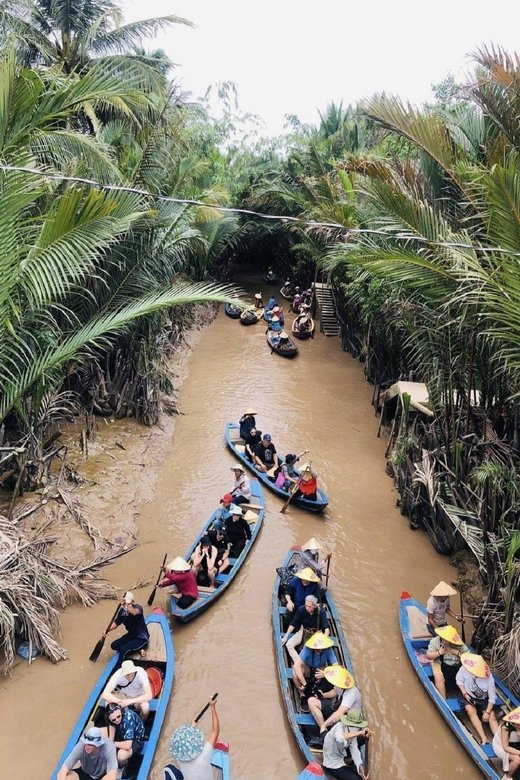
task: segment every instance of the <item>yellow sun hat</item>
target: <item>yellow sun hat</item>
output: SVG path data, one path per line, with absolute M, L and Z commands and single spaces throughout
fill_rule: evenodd
M 305 642 L 305 646 L 309 648 L 309 649 L 318 650 L 326 649 L 331 647 L 334 645 L 334 641 L 332 639 L 321 632 L 317 632 Z
M 456 629 L 450 625 L 441 627 L 435 628 L 435 633 L 440 637 L 449 643 L 455 645 L 462 645 L 463 641 L 460 637 Z
M 259 518 L 258 517 L 253 511 L 248 509 L 245 513 L 243 517 L 248 522 L 255 521 Z
M 463 667 L 476 677 L 481 678 L 489 677 L 490 673 L 490 668 L 482 656 L 474 653 L 467 652 L 461 654 L 460 658 Z
M 251 415 L 253 416 L 257 414 L 257 412 L 251 407 L 250 407 L 246 409 L 244 413 L 244 416 L 248 416 Z
M 454 589 L 444 581 L 440 581 L 430 593 L 431 596 L 437 596 L 442 597 L 449 596 L 453 596 L 457 594 L 457 591 Z
M 166 567 L 168 570 L 181 572 L 184 571 L 188 571 L 191 567 L 189 563 L 185 559 L 178 555 L 177 557 L 168 563 Z
M 318 583 L 320 582 L 319 578 L 310 567 L 306 567 L 295 573 L 295 576 L 302 580 Z
M 324 549 L 323 545 L 318 542 L 314 537 L 312 537 L 304 543 L 300 548 L 305 551 L 308 550 L 320 550 Z
M 355 684 L 354 678 L 345 667 L 336 664 L 336 665 L 329 666 L 324 669 L 324 676 L 327 681 L 336 687 L 338 687 L 347 690 L 352 688 Z
M 515 725 L 520 725 L 520 707 L 517 707 L 508 714 L 504 716 L 503 720 L 509 722 L 513 723 Z

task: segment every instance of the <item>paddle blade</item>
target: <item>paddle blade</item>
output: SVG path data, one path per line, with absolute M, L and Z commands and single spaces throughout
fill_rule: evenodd
M 94 649 L 89 657 L 89 661 L 96 662 L 103 648 L 105 640 L 106 639 L 102 637 L 97 643 Z
M 148 606 L 151 606 L 155 598 L 156 592 L 156 588 L 155 586 L 152 592 L 149 597 L 147 602 Z

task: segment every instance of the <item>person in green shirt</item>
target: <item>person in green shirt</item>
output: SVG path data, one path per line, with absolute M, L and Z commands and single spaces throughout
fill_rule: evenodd
M 430 640 L 426 656 L 431 662 L 434 678 L 434 682 L 438 691 L 445 700 L 446 697 L 446 682 L 455 683 L 455 677 L 461 665 L 460 654 L 468 651 L 468 647 L 463 642 L 455 628 L 450 625 L 434 628 L 436 636 Z

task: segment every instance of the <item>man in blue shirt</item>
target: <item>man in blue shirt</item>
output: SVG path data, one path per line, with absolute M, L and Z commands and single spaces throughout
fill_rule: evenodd
M 107 704 L 108 732 L 109 739 L 114 743 L 117 750 L 117 757 L 119 769 L 125 766 L 133 754 L 139 754 L 144 746 L 145 728 L 143 722 L 138 714 L 134 710 L 129 707 L 122 707 L 117 703 L 111 703 Z
M 118 639 L 111 643 L 111 647 L 115 652 L 119 652 L 121 661 L 123 661 L 129 653 L 144 649 L 148 646 L 149 640 L 149 633 L 144 619 L 142 606 L 136 603 L 132 592 L 127 592 L 123 597 L 121 601 L 121 607 L 114 621 L 109 628 L 107 633 L 115 629 L 122 624 L 125 628 L 127 633 Z

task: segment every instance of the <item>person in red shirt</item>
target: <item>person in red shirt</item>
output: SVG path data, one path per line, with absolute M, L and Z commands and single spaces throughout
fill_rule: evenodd
M 309 500 L 316 501 L 317 499 L 317 475 L 309 463 L 302 464 L 300 475 L 297 482 L 297 488 L 294 493 L 294 497 L 302 497 Z
M 191 569 L 190 564 L 179 555 L 164 568 L 165 575 L 163 580 L 160 583 L 160 587 L 176 586 L 176 590 L 170 593 L 177 601 L 179 608 L 184 609 L 188 607 L 197 599 L 199 594 L 195 575 Z

